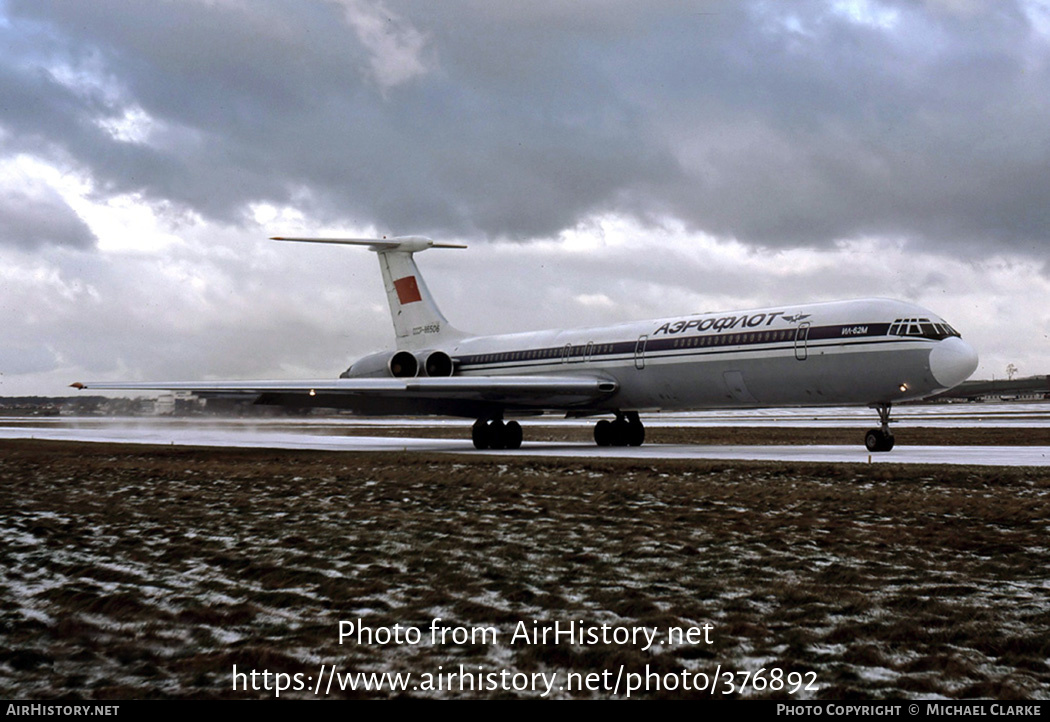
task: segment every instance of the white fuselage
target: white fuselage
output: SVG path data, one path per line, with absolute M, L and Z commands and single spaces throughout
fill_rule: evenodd
M 963 382 L 977 367 L 977 354 L 941 319 L 921 306 L 883 299 L 858 300 L 691 315 L 601 327 L 466 338 L 442 348 L 455 360 L 458 376 L 601 374 L 616 383 L 617 391 L 606 399 L 586 405 L 594 409 L 669 410 L 773 406 L 808 406 L 892 403 L 925 397 Z

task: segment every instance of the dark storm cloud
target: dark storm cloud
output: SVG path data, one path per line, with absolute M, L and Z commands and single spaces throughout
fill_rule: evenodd
M 554 234 L 595 213 L 618 212 L 652 220 L 672 216 L 697 229 L 764 246 L 822 245 L 867 233 L 950 247 L 1045 253 L 1050 205 L 1050 49 L 1019 3 L 614 3 L 373 3 L 355 2 L 152 3 L 13 1 L 8 3 L 8 56 L 3 64 L 0 120 L 6 152 L 25 150 L 87 170 L 101 194 L 139 192 L 147 199 L 187 206 L 210 218 L 235 221 L 250 202 L 295 202 L 316 223 L 370 224 L 395 232 L 528 238 Z M 145 140 L 119 139 L 105 128 L 135 107 L 152 119 Z M 96 85 L 69 83 L 56 66 L 96 78 Z
M 686 149 L 680 156 L 692 182 L 667 191 L 677 215 L 706 230 L 772 245 L 819 245 L 831 239 L 870 234 L 949 244 L 999 245 L 1021 250 L 1045 249 L 1049 217 L 1050 177 L 1045 173 L 1050 149 L 1050 105 L 1047 38 L 1036 34 L 1025 18 L 1004 2 L 987 5 L 993 11 L 962 15 L 923 9 L 913 4 L 887 5 L 899 13 L 890 30 L 857 23 L 854 18 L 820 11 L 816 3 L 792 19 L 802 4 L 777 4 L 784 16 L 754 14 L 748 30 L 707 53 L 704 63 L 719 68 L 694 86 L 680 82 L 665 93 L 677 99 L 675 119 L 668 124 Z M 691 140 L 684 124 L 694 123 L 696 137 Z M 690 50 L 674 49 L 687 55 L 678 64 L 689 65 Z M 663 93 L 656 93 L 649 102 L 659 104 Z
M 0 245 L 31 249 L 47 246 L 64 246 L 76 248 L 89 248 L 95 244 L 95 237 L 83 220 L 66 203 L 57 193 L 47 188 L 35 188 L 29 193 L 20 190 L 0 188 Z
M 251 7 L 252 16 L 220 4 L 166 3 L 153 6 L 46 3 L 12 4 L 14 18 L 30 16 L 68 43 L 53 51 L 47 62 L 76 65 L 95 61 L 120 84 L 123 97 L 106 101 L 97 92 L 73 93 L 30 64 L 11 82 L 23 96 L 47 98 L 38 121 L 25 111 L 3 116 L 4 125 L 16 135 L 8 145 L 41 147 L 41 137 L 83 165 L 110 192 L 133 192 L 186 204 L 208 216 L 230 220 L 250 201 L 284 202 L 306 189 L 320 218 L 373 221 L 382 227 L 529 236 L 570 227 L 581 213 L 606 206 L 617 193 L 642 179 L 659 179 L 673 162 L 666 150 L 645 147 L 637 128 L 618 120 L 598 128 L 588 118 L 601 103 L 587 87 L 572 87 L 575 77 L 544 91 L 548 76 L 527 79 L 535 88 L 508 87 L 496 96 L 440 69 L 396 87 L 381 89 L 368 73 L 369 59 L 337 4 L 273 4 Z M 109 117 L 121 113 L 120 102 L 136 103 L 158 123 L 149 145 L 116 141 L 90 120 L 103 108 Z M 577 106 L 583 114 L 575 120 L 565 118 Z M 440 53 L 440 37 L 430 41 Z

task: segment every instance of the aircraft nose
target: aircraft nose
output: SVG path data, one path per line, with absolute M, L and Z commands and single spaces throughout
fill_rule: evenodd
M 963 382 L 976 370 L 978 363 L 978 356 L 974 348 L 958 337 L 949 337 L 938 342 L 930 353 L 929 363 L 932 374 L 937 381 L 946 388 L 951 388 Z

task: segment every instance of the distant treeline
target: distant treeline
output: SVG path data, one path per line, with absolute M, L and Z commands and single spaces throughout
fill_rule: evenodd
M 0 396 L 0 406 L 44 406 L 59 405 L 69 403 L 100 403 L 106 400 L 106 397 L 100 396 L 72 396 L 60 397 L 30 396 L 10 397 Z

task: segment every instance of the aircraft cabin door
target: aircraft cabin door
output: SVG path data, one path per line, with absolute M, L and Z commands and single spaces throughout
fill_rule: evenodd
M 799 324 L 796 330 L 795 337 L 795 359 L 802 361 L 808 359 L 808 336 L 811 323 L 805 322 Z
M 638 339 L 636 343 L 634 361 L 636 369 L 640 370 L 645 368 L 645 350 L 648 338 L 649 337 L 643 333 Z

